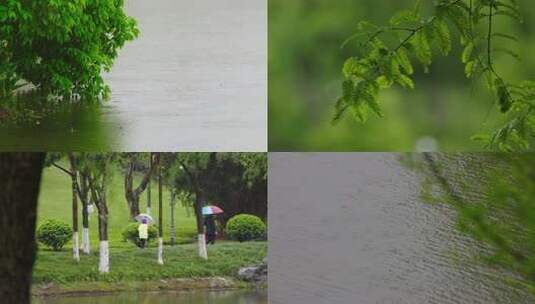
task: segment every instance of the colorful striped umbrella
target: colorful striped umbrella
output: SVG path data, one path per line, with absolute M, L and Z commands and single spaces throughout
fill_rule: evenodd
M 207 206 L 203 207 L 202 212 L 203 215 L 212 215 L 219 214 L 223 213 L 223 211 L 220 207 L 212 205 L 211 206 Z

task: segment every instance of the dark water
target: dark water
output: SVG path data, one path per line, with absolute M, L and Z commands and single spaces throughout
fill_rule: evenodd
M 78 102 L 58 105 L 40 105 L 39 98 L 30 95 L 18 97 L 17 102 L 21 103 L 20 107 L 25 107 L 18 115 L 19 120 L 0 122 L 0 151 L 107 151 L 116 140 L 118 133 L 114 127 L 102 119 L 102 114 L 107 110 L 97 104 L 90 104 Z M 17 111 L 12 109 L 11 113 Z
M 453 226 L 453 213 L 445 207 L 423 203 L 420 198 L 420 185 L 418 177 L 401 165 L 397 154 L 365 153 L 342 154 L 332 153 L 324 154 L 270 153 L 269 214 L 270 261 L 269 294 L 271 303 L 314 304 L 361 303 L 433 303 L 442 304 L 465 303 L 533 303 L 533 299 L 522 291 L 505 284 L 501 279 L 501 275 L 486 267 L 478 266 L 469 255 L 479 248 L 475 244 L 459 235 Z
M 98 304 L 102 303 L 111 304 L 201 304 L 267 304 L 267 295 L 265 291 L 261 292 L 227 291 L 201 291 L 199 292 L 154 292 L 132 293 L 119 293 L 111 295 L 97 296 L 56 297 L 38 298 L 34 299 L 33 304 Z
M 0 128 L 0 149 L 7 150 L 69 150 L 164 151 L 266 151 L 267 144 L 267 0 L 160 0 L 156 1 L 130 0 L 125 2 L 127 13 L 138 20 L 141 34 L 138 39 L 125 45 L 109 74 L 104 75 L 112 90 L 111 98 L 91 122 L 83 125 L 73 125 L 74 116 L 54 116 L 38 125 Z

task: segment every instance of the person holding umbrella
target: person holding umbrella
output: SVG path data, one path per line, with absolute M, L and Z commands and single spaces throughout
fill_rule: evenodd
M 212 206 L 203 207 L 203 208 L 202 212 L 205 217 L 204 220 L 205 231 L 206 237 L 206 244 L 215 244 L 216 236 L 216 232 L 215 215 L 223 213 L 223 211 L 221 208 L 212 205 Z
M 215 244 L 216 236 L 216 226 L 214 216 L 212 213 L 211 215 L 207 215 L 206 214 L 204 223 L 206 228 L 205 230 L 206 234 L 206 241 L 207 245 L 211 244 Z
M 152 222 L 153 220 L 151 216 L 147 214 L 142 213 L 135 217 L 135 218 L 140 224 L 138 227 L 138 237 L 140 241 L 140 248 L 144 248 L 147 246 L 148 240 L 148 228 L 149 222 Z
M 148 238 L 148 222 L 146 218 L 142 218 L 141 221 L 140 225 L 138 227 L 138 231 L 139 235 L 138 235 L 140 242 L 140 246 L 141 248 L 145 248 Z

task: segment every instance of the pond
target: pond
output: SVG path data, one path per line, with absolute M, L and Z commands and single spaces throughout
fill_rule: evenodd
M 267 304 L 267 291 L 197 291 L 195 292 L 123 292 L 106 295 L 94 296 L 96 295 L 86 296 L 71 296 L 53 297 L 35 298 L 32 304 L 96 304 L 100 303 L 115 304 L 132 304 L 136 303 L 151 304 L 242 304 Z
M 423 203 L 420 197 L 420 179 L 399 162 L 400 154 L 364 153 L 319 153 L 295 154 L 270 153 L 269 211 L 270 265 L 269 273 L 270 303 L 287 304 L 405 303 L 410 304 L 428 303 L 443 304 L 470 303 L 482 304 L 503 303 L 533 303 L 534 299 L 525 291 L 504 283 L 502 273 L 475 263 L 471 253 L 480 248 L 470 240 L 456 233 L 453 211 L 444 206 Z
M 67 150 L 165 151 L 266 151 L 267 144 L 267 0 L 163 0 L 156 2 L 141 0 L 125 0 L 126 12 L 138 20 L 141 33 L 138 39 L 125 45 L 109 74 L 104 75 L 112 90 L 111 98 L 100 110 L 99 116 L 89 124 L 79 125 L 69 116 L 54 116 L 47 121 L 29 126 L 9 127 L 0 127 L 0 150 Z

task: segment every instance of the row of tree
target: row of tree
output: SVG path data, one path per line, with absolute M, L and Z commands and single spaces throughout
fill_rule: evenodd
M 80 260 L 78 233 L 78 200 L 82 204 L 82 253 L 90 254 L 89 227 L 89 207 L 94 204 L 98 212 L 98 223 L 100 247 L 99 252 L 100 257 L 99 271 L 106 274 L 109 270 L 108 219 L 109 213 L 107 198 L 109 180 L 111 175 L 111 171 L 117 168 L 124 174 L 124 187 L 125 199 L 129 212 L 129 216 L 132 221 L 141 213 L 140 200 L 143 193 L 147 192 L 147 213 L 151 214 L 151 181 L 155 179 L 158 184 L 158 262 L 163 265 L 163 209 L 162 190 L 164 183 L 172 192 L 170 204 L 171 210 L 171 245 L 175 242 L 176 236 L 174 232 L 174 211 L 178 198 L 194 209 L 197 226 L 198 240 L 198 253 L 201 258 L 207 259 L 202 208 L 207 201 L 219 200 L 226 211 L 228 205 L 228 216 L 223 218 L 223 222 L 231 216 L 239 212 L 251 212 L 265 218 L 267 205 L 266 194 L 267 161 L 266 154 L 246 153 L 212 153 L 50 153 L 45 164 L 55 167 L 69 175 L 72 183 L 72 205 L 73 257 L 76 261 Z M 63 165 L 62 159 L 68 159 L 69 167 Z M 135 177 L 140 174 L 141 178 L 137 182 Z M 243 204 L 250 206 L 249 208 L 241 208 Z M 247 195 L 248 191 L 257 195 Z M 235 207 L 234 198 L 239 203 Z M 243 197 L 237 199 L 236 194 Z
M 108 222 L 109 213 L 108 204 L 109 184 L 113 174 L 118 169 L 124 176 L 125 199 L 132 220 L 140 212 L 139 201 L 144 191 L 150 192 L 152 181 L 158 182 L 158 233 L 159 239 L 158 262 L 163 263 L 162 189 L 164 185 L 172 192 L 171 206 L 173 210 L 178 199 L 194 208 L 197 222 L 199 256 L 207 258 L 206 248 L 204 240 L 202 209 L 203 204 L 209 200 L 218 200 L 218 204 L 225 209 L 227 219 L 234 214 L 245 212 L 252 213 L 266 219 L 267 213 L 267 153 L 48 153 L 0 153 L 0 222 L 0 245 L 3 249 L 0 253 L 0 297 L 5 301 L 11 303 L 29 303 L 32 272 L 36 252 L 35 231 L 37 205 L 42 173 L 44 166 L 55 167 L 69 175 L 72 184 L 73 254 L 74 259 L 79 260 L 78 231 L 78 213 L 81 208 L 82 220 L 82 252 L 86 254 L 90 253 L 89 230 L 89 206 L 94 205 L 98 212 L 98 222 L 100 246 L 99 270 L 104 273 L 109 271 Z M 171 230 L 172 243 L 174 237 L 174 226 Z M 136 184 L 135 175 L 142 175 Z M 151 206 L 148 199 L 148 212 Z

